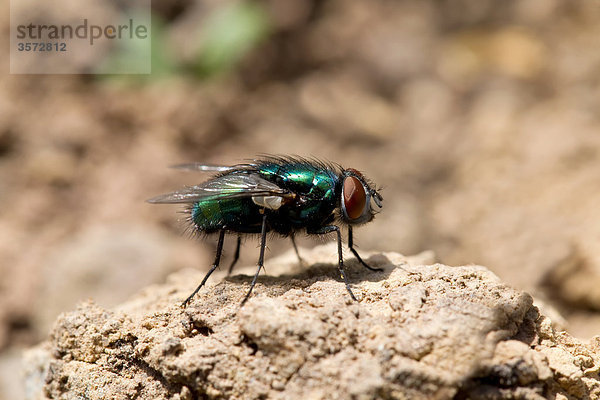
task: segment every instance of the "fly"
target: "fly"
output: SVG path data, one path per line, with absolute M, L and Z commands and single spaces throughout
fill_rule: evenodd
M 260 253 L 257 270 L 242 304 L 250 297 L 260 271 L 263 266 L 267 232 L 274 232 L 291 239 L 295 250 L 300 259 L 294 237 L 297 232 L 304 232 L 309 235 L 321 235 L 335 232 L 337 236 L 338 252 L 338 269 L 350 297 L 356 301 L 345 274 L 340 226 L 345 225 L 348 229 L 348 247 L 362 265 L 371 271 L 382 271 L 365 263 L 353 246 L 353 227 L 370 222 L 382 204 L 383 198 L 374 185 L 357 170 L 315 160 L 296 157 L 266 157 L 246 163 L 229 166 L 213 165 L 197 163 L 178 165 L 174 168 L 193 171 L 216 172 L 214 176 L 203 183 L 150 199 L 149 203 L 186 204 L 190 222 L 198 233 L 219 234 L 215 258 L 211 268 L 191 295 L 182 304 L 186 307 L 219 265 L 226 233 L 238 235 L 234 258 L 229 268 L 229 274 L 238 260 L 242 236 L 246 234 L 260 234 Z

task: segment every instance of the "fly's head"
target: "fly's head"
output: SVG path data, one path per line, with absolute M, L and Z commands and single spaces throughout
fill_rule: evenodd
M 342 170 L 342 184 L 340 208 L 341 208 L 341 219 L 346 223 L 350 225 L 360 225 L 371 221 L 376 213 L 382 208 L 382 204 L 383 198 L 374 185 L 370 182 L 357 170 L 351 168 Z

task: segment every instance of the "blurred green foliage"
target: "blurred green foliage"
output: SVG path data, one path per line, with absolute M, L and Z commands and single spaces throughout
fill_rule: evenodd
M 178 72 L 179 68 L 175 61 L 174 55 L 170 52 L 166 37 L 166 24 L 160 16 L 152 16 L 152 22 L 151 45 L 151 73 L 150 78 L 158 78 L 172 75 Z
M 264 7 L 259 3 L 247 0 L 226 3 L 216 8 L 200 22 L 202 26 L 192 39 L 200 42 L 198 54 L 193 58 L 191 63 L 185 63 L 176 59 L 168 42 L 169 26 L 160 15 L 153 15 L 151 19 L 151 75 L 113 75 L 102 78 L 111 80 L 135 82 L 146 82 L 171 76 L 188 73 L 200 79 L 206 79 L 233 70 L 248 52 L 252 50 L 268 36 L 271 31 L 271 26 L 268 14 Z M 128 66 L 134 66 L 146 60 L 142 56 L 144 49 L 140 47 L 144 45 L 144 41 L 124 41 L 124 45 L 113 52 L 107 62 L 114 69 L 124 69 Z
M 231 70 L 247 53 L 268 36 L 270 29 L 270 22 L 265 9 L 258 3 L 251 1 L 240 1 L 228 4 L 216 10 L 207 18 L 206 23 L 201 32 L 201 37 L 203 44 L 198 60 L 197 71 L 203 77 L 214 75 Z
M 151 74 L 113 75 L 96 75 L 101 79 L 107 79 L 113 81 L 140 82 L 146 81 L 176 74 L 180 69 L 169 49 L 166 39 L 166 26 L 163 20 L 160 16 L 154 15 L 149 19 L 146 15 L 140 16 L 140 14 L 132 16 L 134 20 L 151 20 L 150 30 Z M 147 62 L 147 40 L 131 40 L 119 41 L 120 46 L 113 50 L 110 56 L 100 70 L 143 70 L 146 65 L 139 65 Z

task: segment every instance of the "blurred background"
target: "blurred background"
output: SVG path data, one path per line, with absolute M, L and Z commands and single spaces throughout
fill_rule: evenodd
M 22 398 L 14 375 L 19 363 L 19 350 L 43 340 L 57 315 L 89 297 L 108 308 L 180 268 L 208 269 L 215 246 L 212 240 L 203 242 L 186 238 L 179 207 L 148 205 L 145 199 L 206 178 L 202 175 L 167 169 L 173 163 L 196 161 L 230 164 L 261 153 L 294 154 L 326 158 L 361 170 L 383 188 L 384 208 L 376 221 L 355 232 L 360 249 L 412 253 L 432 249 L 440 262 L 451 265 L 478 264 L 485 265 L 511 285 L 526 290 L 557 308 L 566 319 L 569 332 L 586 340 L 600 331 L 600 1 L 528 0 L 515 1 L 469 0 L 406 1 L 366 0 L 299 1 L 287 0 L 225 1 L 203 0 L 153 0 L 152 75 L 106 76 L 9 75 L 6 58 L 0 78 L 0 399 Z M 257 243 L 250 239 L 242 251 L 244 262 L 256 263 Z M 289 250 L 289 241 L 271 241 L 269 256 Z M 77 14 L 78 1 L 60 0 L 51 4 Z M 5 12 L 0 15 L 0 28 L 8 33 L 8 0 L 4 0 Z M 233 240 L 226 247 L 225 257 L 231 257 Z M 0 37 L 8 55 L 8 36 Z M 305 238 L 300 245 L 312 246 L 314 242 Z

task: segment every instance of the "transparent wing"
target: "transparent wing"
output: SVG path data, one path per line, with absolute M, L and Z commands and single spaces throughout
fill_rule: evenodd
M 287 198 L 293 198 L 294 194 L 288 190 L 280 188 L 279 186 L 262 178 L 258 174 L 239 173 L 222 176 L 212 179 L 197 186 L 187 187 L 175 192 L 158 196 L 146 201 L 153 203 L 192 203 L 209 198 L 217 199 L 236 198 L 263 196 L 275 196 Z
M 229 166 L 209 164 L 199 163 L 196 162 L 192 163 L 187 163 L 174 165 L 170 166 L 172 168 L 186 171 L 207 172 L 227 172 L 232 170 L 236 168 L 236 166 Z

